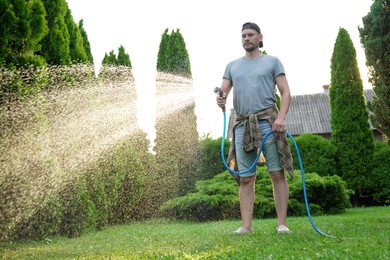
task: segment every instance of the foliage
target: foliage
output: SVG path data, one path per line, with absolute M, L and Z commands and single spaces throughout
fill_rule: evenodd
M 92 83 L 96 83 L 94 75 L 94 68 L 92 64 L 88 64 L 78 63 L 79 64 L 61 65 L 48 65 L 48 78 L 47 82 L 43 87 L 44 91 L 56 90 L 62 90 L 72 88 L 76 88 L 80 86 L 85 87 L 89 87 Z
M 47 13 L 47 17 L 48 25 L 50 29 L 49 31 L 42 40 L 42 48 L 39 54 L 43 56 L 49 64 L 61 65 L 65 65 L 69 64 L 71 60 L 70 51 L 70 35 L 65 21 L 65 17 L 68 10 L 68 6 L 65 0 L 52 1 L 50 0 L 41 0 L 44 4 Z
M 120 172 L 119 175 L 121 183 L 118 190 L 118 196 L 114 203 L 115 203 L 111 209 L 110 207 L 110 223 L 126 223 L 133 219 L 136 219 L 138 215 L 138 211 L 137 206 L 141 204 L 141 201 L 144 197 L 146 183 L 145 182 L 146 174 L 145 169 L 139 156 L 140 153 L 130 145 L 122 143 L 118 150 L 119 154 L 114 158 L 120 159 L 118 161 L 118 166 L 115 170 Z
M 95 207 L 96 213 L 96 229 L 99 230 L 103 229 L 104 227 L 108 225 L 109 215 L 108 195 L 106 189 L 107 182 L 105 182 L 103 172 L 98 166 L 94 166 L 90 171 L 87 171 L 86 175 L 87 181 L 88 191 L 90 195 L 90 198 Z
M 332 137 L 331 142 L 336 148 L 336 158 L 338 173 L 347 183 L 348 187 L 354 190 L 353 202 L 355 205 L 360 203 L 360 197 L 365 196 L 370 185 L 369 175 L 372 168 L 373 140 L 373 135 L 368 122 L 368 114 L 363 93 L 363 86 L 357 64 L 356 56 L 356 52 L 348 32 L 344 29 L 340 28 L 334 47 L 331 63 L 331 81 L 330 94 L 331 117 Z
M 129 54 L 126 53 L 124 48 L 123 45 L 120 45 L 119 49 L 118 47 L 118 51 L 117 64 L 120 65 L 126 66 L 131 68 L 132 67 Z
M 305 133 L 295 138 L 295 141 L 298 147 L 304 168 L 305 172 L 317 172 L 320 176 L 333 175 L 337 174 L 337 170 L 335 160 L 335 155 L 336 149 L 329 141 L 324 138 L 320 136 L 309 133 Z M 289 138 L 289 143 L 291 151 L 293 157 L 294 169 L 300 169 L 297 153 L 294 145 Z
M 363 19 L 363 26 L 358 28 L 361 42 L 365 49 L 366 64 L 369 68 L 370 77 L 370 81 L 373 85 L 373 89 L 376 95 L 371 106 L 369 107 L 372 112 L 371 119 L 375 127 L 381 131 L 387 138 L 389 145 L 390 143 L 390 73 L 389 75 L 390 67 L 390 0 L 374 0 L 370 11 Z
M 25 60 L 27 56 L 31 60 L 35 53 L 40 50 L 41 47 L 39 43 L 48 31 L 48 26 L 45 17 L 46 13 L 43 5 L 40 0 L 28 1 L 15 0 L 11 1 L 5 0 L 1 0 L 0 5 L 2 12 L 0 19 L 1 26 L 0 31 L 1 38 L 0 41 L 0 66 L 7 64 L 11 64 L 15 66 L 19 66 L 27 64 Z
M 172 112 L 156 122 L 156 137 L 155 141 L 156 145 L 154 149 L 156 153 L 156 162 L 159 167 L 159 173 L 164 180 L 160 180 L 165 184 L 159 189 L 160 197 L 164 201 L 176 196 L 185 194 L 194 187 L 196 181 L 201 178 L 200 168 L 198 167 L 199 155 L 199 149 L 198 134 L 196 126 L 196 117 L 194 111 L 195 104 L 191 104 L 179 110 Z
M 390 205 L 390 177 L 389 173 L 390 165 L 390 147 L 384 143 L 375 142 L 375 148 L 373 158 L 373 169 L 370 177 L 372 185 L 370 193 L 372 197 L 374 204 L 379 205 Z
M 310 208 L 316 208 L 317 214 L 321 213 L 324 214 L 338 214 L 343 212 L 351 206 L 349 199 L 349 197 L 352 191 L 347 189 L 346 184 L 338 175 L 328 176 L 324 176 L 322 177 L 315 173 L 310 173 L 305 176 L 305 184 L 307 192 L 308 201 L 310 204 Z M 291 183 L 290 187 L 291 193 L 291 197 L 298 201 L 304 201 L 303 190 L 301 185 L 302 179 L 300 175 L 295 182 Z M 295 212 L 301 215 L 305 213 L 301 211 L 301 206 L 299 211 Z
M 38 66 L 46 65 L 46 63 L 58 65 L 67 65 L 74 61 L 86 63 L 92 58 L 86 32 L 84 31 L 82 21 L 79 27 L 74 21 L 71 12 L 65 0 L 54 1 L 44 0 L 32 0 L 28 1 L 16 0 L 0 0 L 0 7 L 2 13 L 0 19 L 1 26 L 0 31 L 1 38 L 0 41 L 0 66 L 6 66 L 9 68 L 27 66 L 32 64 Z
M 0 67 L 0 105 L 2 105 L 7 101 L 5 100 L 7 97 L 14 96 L 18 99 L 21 99 L 27 96 L 33 96 L 41 91 L 41 89 L 45 87 L 48 81 L 49 75 L 48 70 L 45 66 L 35 65 L 32 63 L 38 61 L 38 59 L 34 59 L 34 61 L 28 62 L 32 65 L 25 66 L 18 68 L 10 64 L 6 67 Z M 44 61 L 41 60 L 43 64 Z
M 199 167 L 201 168 L 202 178 L 200 179 L 208 179 L 212 177 L 225 170 L 225 167 L 221 160 L 221 153 L 222 137 L 215 139 L 211 138 L 208 134 L 200 140 L 200 146 L 201 152 L 200 163 Z M 227 158 L 230 145 L 230 140 L 226 138 L 225 142 L 224 153 L 225 158 Z
M 196 184 L 197 193 L 189 193 L 181 197 L 176 197 L 164 203 L 161 208 L 163 216 L 170 218 L 201 221 L 216 220 L 226 219 L 239 216 L 239 202 L 236 182 L 231 182 L 231 175 L 226 173 L 215 175 L 212 179 L 199 181 Z
M 168 29 L 166 29 L 163 34 L 161 40 L 157 60 L 157 71 L 169 73 L 182 75 L 186 77 L 191 78 L 191 67 L 189 57 L 184 39 L 179 29 L 175 30 L 172 30 L 171 34 L 168 34 Z
M 51 75 L 48 75 L 47 62 L 54 64 L 70 64 L 72 60 L 86 63 L 88 59 L 83 42 L 84 40 L 88 41 L 85 31 L 83 33 L 75 23 L 65 0 L 56 1 L 38 0 L 23 1 L 19 0 L 0 0 L 0 7 L 2 13 L 0 19 L 1 24 L 0 33 L 2 36 L 0 40 L 0 66 L 6 74 L 1 76 L 2 80 L 0 91 L 1 99 L 6 95 L 12 94 L 19 98 L 23 98 L 29 95 L 34 95 L 41 91 L 45 86 L 50 85 Z
M 67 10 L 65 17 L 65 21 L 69 34 L 69 42 L 70 58 L 72 62 L 79 63 L 87 63 L 88 61 L 88 57 L 86 51 L 84 47 L 84 39 L 78 26 L 75 22 L 72 15 L 71 11 L 68 7 Z
M 196 185 L 197 192 L 189 193 L 183 196 L 174 198 L 168 201 L 162 205 L 161 210 L 164 217 L 171 218 L 202 221 L 211 220 L 234 219 L 240 217 L 239 208 L 238 187 L 231 177 L 229 173 L 225 171 L 208 180 L 198 181 Z M 332 214 L 344 212 L 350 205 L 349 200 L 349 191 L 345 184 L 339 176 L 326 176 L 322 177 L 315 173 L 311 173 L 306 176 L 306 185 L 308 200 L 313 214 Z M 255 186 L 256 194 L 254 206 L 254 218 L 261 218 L 274 217 L 276 213 L 274 206 L 272 184 L 264 166 L 259 168 Z M 288 215 L 302 216 L 306 214 L 300 176 L 296 173 L 297 177 L 290 185 L 290 202 L 288 208 Z
M 132 67 L 130 58 L 129 54 L 127 54 L 123 45 L 120 45 L 118 49 L 118 53 L 117 57 L 113 50 L 110 51 L 109 54 L 105 53 L 105 55 L 102 61 L 102 65 L 110 65 L 123 66 L 131 68 Z
M 90 43 L 88 38 L 87 33 L 84 28 L 84 21 L 82 18 L 79 22 L 78 26 L 82 37 L 83 39 L 83 43 L 84 49 L 87 55 L 88 61 L 88 62 L 92 64 L 94 63 L 93 59 L 93 55 L 92 55 Z
M 23 219 L 19 222 L 17 224 L 10 236 L 10 240 L 29 240 L 33 239 L 36 240 L 40 240 L 57 235 L 62 218 L 61 203 L 58 196 L 54 195 L 49 197 L 43 204 L 37 206 L 36 211 L 30 214 L 29 218 Z
M 62 213 L 61 220 L 59 228 L 59 234 L 64 236 L 71 237 L 75 237 L 80 236 L 83 232 L 94 230 L 96 226 L 96 220 L 97 218 L 95 205 L 92 200 L 88 189 L 86 179 L 84 176 L 80 176 L 71 182 L 67 183 L 59 194 L 61 203 L 61 209 Z

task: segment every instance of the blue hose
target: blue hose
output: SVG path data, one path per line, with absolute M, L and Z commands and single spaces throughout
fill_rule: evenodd
M 336 237 L 326 234 L 318 229 L 313 220 L 310 212 L 308 200 L 307 196 L 303 164 L 302 166 L 302 161 L 298 147 L 294 139 L 290 134 L 290 133 L 286 131 L 286 135 L 290 138 L 296 150 L 298 158 L 301 174 L 302 184 L 305 203 L 307 214 L 311 224 L 317 233 L 325 236 L 327 237 L 334 238 Z M 264 137 L 259 150 L 256 158 L 252 165 L 250 166 L 248 170 L 242 172 L 238 172 L 230 168 L 227 164 L 224 155 L 224 143 L 226 135 L 226 113 L 227 112 L 223 111 L 224 123 L 223 134 L 221 148 L 221 157 L 224 165 L 229 171 L 229 172 L 240 175 L 240 174 L 244 174 L 252 170 L 256 166 L 262 150 L 265 142 L 270 135 L 273 134 L 274 130 L 269 131 Z

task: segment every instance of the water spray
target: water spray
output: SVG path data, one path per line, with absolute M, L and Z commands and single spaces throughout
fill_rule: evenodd
M 229 172 L 239 175 L 247 173 L 253 169 L 257 164 L 259 158 L 264 146 L 265 142 L 270 135 L 274 133 L 274 130 L 270 130 L 264 137 L 258 152 L 256 158 L 249 168 L 245 171 L 241 172 L 236 171 L 230 168 L 227 163 L 224 156 L 224 144 L 226 136 L 226 111 L 225 107 L 222 107 L 223 114 L 224 120 L 223 133 L 220 153 L 224 165 Z M 298 147 L 294 139 L 289 132 L 286 131 L 285 133 L 291 140 L 294 145 L 297 155 L 299 163 L 301 174 L 302 184 L 305 204 L 308 217 L 310 222 L 312 226 L 318 234 L 323 235 L 330 238 L 335 238 L 335 237 L 327 234 L 318 229 L 313 220 L 311 215 L 307 196 L 305 179 L 304 174 L 304 170 L 303 166 L 302 161 Z M 219 97 L 223 97 L 223 93 L 220 88 L 216 87 L 214 91 Z

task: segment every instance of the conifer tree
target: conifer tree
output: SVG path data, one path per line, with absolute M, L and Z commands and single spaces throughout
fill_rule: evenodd
M 166 29 L 163 34 L 161 39 L 158 56 L 157 63 L 157 70 L 162 72 L 166 72 L 176 74 L 191 78 L 191 70 L 189 58 L 184 39 L 181 34 L 179 29 L 175 30 L 172 30 L 171 34 L 168 34 L 168 29 Z
M 39 43 L 48 31 L 47 23 L 45 19 L 45 10 L 41 0 L 33 0 L 29 1 L 21 0 L 0 0 L 0 8 L 2 12 L 0 19 L 1 24 L 0 29 L 1 36 L 0 43 L 0 59 L 1 63 L 12 64 L 20 66 L 30 62 L 35 63 L 42 64 L 42 60 L 35 56 L 35 54 L 41 48 Z
M 48 32 L 49 31 L 48 24 L 46 18 L 46 13 L 45 8 L 41 0 L 33 0 L 28 2 L 30 6 L 31 10 L 30 21 L 31 31 L 30 44 L 31 48 L 30 49 L 35 53 L 40 50 L 41 50 L 41 46 L 40 42 L 43 38 Z
M 109 64 L 113 65 L 117 65 L 117 60 L 116 56 L 114 52 L 114 50 L 111 50 L 108 55 L 106 52 L 105 55 L 102 61 L 102 64 L 105 65 L 109 65 Z
M 65 21 L 69 34 L 69 43 L 70 57 L 72 62 L 79 63 L 86 63 L 88 62 L 88 58 L 86 52 L 84 48 L 83 38 L 80 30 L 73 18 L 71 11 L 67 4 L 67 11 L 65 17 Z
M 125 51 L 125 49 L 121 44 L 119 48 L 118 47 L 118 52 L 117 63 L 118 65 L 122 65 L 128 67 L 132 67 L 129 54 L 128 55 Z
M 181 33 L 179 29 L 177 29 L 176 32 L 172 31 L 170 42 L 170 46 L 169 50 L 171 67 L 173 71 L 172 72 L 190 77 L 191 77 L 191 72 L 188 52 L 187 52 L 185 43 Z
M 41 55 L 45 57 L 46 61 L 50 64 L 63 65 L 69 64 L 71 59 L 70 52 L 70 37 L 65 21 L 65 16 L 67 12 L 67 4 L 65 0 L 42 0 L 44 4 L 47 14 L 47 19 L 49 28 L 49 32 L 42 41 L 42 46 Z
M 11 7 L 12 7 L 10 1 L 8 0 L 0 0 L 0 10 L 2 10 L 2 15 L 0 15 L 0 36 L 1 34 L 0 41 L 0 66 L 2 66 L 6 61 L 9 54 L 11 50 L 11 47 L 9 43 L 12 38 L 13 29 L 16 25 L 16 23 L 17 19 L 15 14 Z
M 359 31 L 362 45 L 365 47 L 366 63 L 369 68 L 370 77 L 370 81 L 373 85 L 373 89 L 376 95 L 372 103 L 369 107 L 372 112 L 371 119 L 375 127 L 383 133 L 383 135 L 387 137 L 388 144 L 390 145 L 390 0 L 375 0 L 372 5 L 370 11 L 363 19 L 363 27 L 359 27 Z
M 116 65 L 120 65 L 132 68 L 130 57 L 128 53 L 126 53 L 125 49 L 122 44 L 118 49 L 118 53 L 117 57 L 113 50 L 110 51 L 109 54 L 105 53 L 105 55 L 102 61 L 102 64 L 109 65 L 107 64 Z
M 331 112 L 332 142 L 335 146 L 337 150 L 337 163 L 340 175 L 346 181 L 349 188 L 355 190 L 355 195 L 351 198 L 355 206 L 365 194 L 369 185 L 369 177 L 373 152 L 373 135 L 368 120 L 368 114 L 363 93 L 363 86 L 357 63 L 356 52 L 347 30 L 340 28 L 334 47 L 333 54 L 331 60 L 331 73 L 330 102 Z
M 169 44 L 168 45 L 169 41 L 168 28 L 167 28 L 162 35 L 159 47 L 159 49 L 157 61 L 157 71 L 160 71 L 165 72 L 169 71 L 168 57 L 167 53 Z
M 88 62 L 92 64 L 94 63 L 93 56 L 91 50 L 91 48 L 90 43 L 88 38 L 87 33 L 84 28 L 84 22 L 82 18 L 79 22 L 78 26 L 82 36 L 83 40 L 84 49 L 86 53 L 88 58 Z

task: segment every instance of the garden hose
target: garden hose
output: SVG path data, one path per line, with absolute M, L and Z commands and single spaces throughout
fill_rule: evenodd
M 304 173 L 304 169 L 302 163 L 302 161 L 298 147 L 294 139 L 290 134 L 290 133 L 286 131 L 285 133 L 291 140 L 295 147 L 298 158 L 301 174 L 302 184 L 305 204 L 308 217 L 312 226 L 318 234 L 324 235 L 324 236 L 332 238 L 336 238 L 335 237 L 327 234 L 318 229 L 313 220 L 310 212 L 307 195 L 306 188 Z M 239 175 L 244 174 L 250 171 L 255 167 L 256 167 L 257 163 L 265 142 L 270 135 L 273 134 L 274 130 L 269 131 L 264 137 L 262 141 L 261 145 L 256 158 L 255 160 L 248 170 L 242 172 L 238 172 L 232 169 L 227 165 L 224 154 L 224 144 L 226 132 L 226 112 L 227 111 L 223 110 L 224 123 L 223 130 L 223 134 L 221 146 L 221 157 L 224 165 L 231 173 Z

